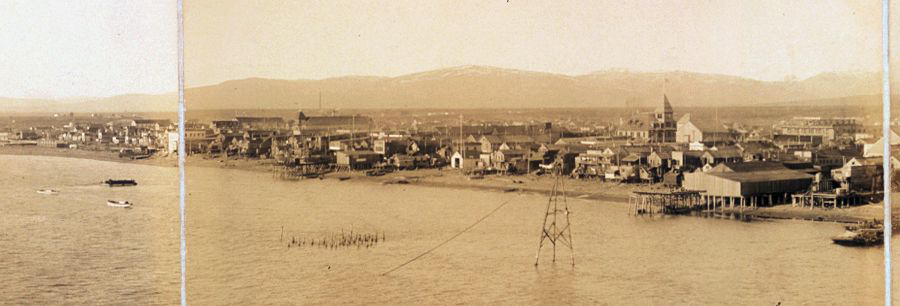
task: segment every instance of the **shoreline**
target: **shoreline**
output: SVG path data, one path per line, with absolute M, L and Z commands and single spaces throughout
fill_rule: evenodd
M 554 180 L 549 177 L 517 176 L 487 176 L 479 180 L 469 180 L 457 170 L 422 169 L 418 170 L 393 172 L 377 177 L 368 177 L 362 171 L 329 173 L 324 176 L 325 180 L 345 180 L 358 183 L 381 184 L 391 184 L 401 180 L 408 185 L 416 185 L 428 187 L 498 192 L 517 192 L 545 196 L 550 193 Z M 721 214 L 737 214 L 752 218 L 814 221 L 844 223 L 854 223 L 873 219 L 883 220 L 883 203 L 871 203 L 854 207 L 841 209 L 814 209 L 795 207 L 785 204 L 769 207 L 762 207 L 752 210 L 727 209 L 712 211 L 697 211 L 702 213 Z M 571 199 L 594 200 L 614 203 L 618 205 L 626 205 L 631 191 L 659 189 L 652 186 L 635 185 L 566 179 L 564 183 L 567 189 L 566 194 Z M 271 173 L 272 163 L 264 160 L 229 160 L 189 157 L 185 164 L 189 167 L 210 167 L 267 173 Z M 895 216 L 900 211 L 895 207 Z
M 531 193 L 535 195 L 545 195 L 551 192 L 555 180 L 549 177 L 519 176 L 486 176 L 482 179 L 476 180 L 469 179 L 456 170 L 420 169 L 422 170 L 398 171 L 375 177 L 366 176 L 364 172 L 334 172 L 326 174 L 323 179 L 332 180 L 347 180 L 353 183 L 367 183 L 392 184 L 403 180 L 405 184 L 441 188 L 502 192 Z M 771 207 L 762 207 L 752 210 L 726 209 L 708 213 L 724 213 L 741 214 L 747 217 L 765 219 L 787 219 L 845 223 L 855 223 L 860 221 L 876 219 L 883 220 L 883 203 L 872 203 L 843 209 L 814 209 L 794 207 L 784 204 Z M 87 159 L 102 161 L 169 167 L 177 167 L 177 158 L 155 156 L 147 159 L 135 160 L 121 158 L 114 152 L 38 147 L 24 147 L 0 146 L 0 155 L 32 155 Z M 602 201 L 626 205 L 631 191 L 661 189 L 653 186 L 634 185 L 604 182 L 564 179 L 567 198 Z M 186 167 L 229 169 L 273 174 L 271 160 L 216 159 L 195 155 L 186 157 L 185 163 Z M 900 213 L 900 207 L 895 207 L 893 215 Z M 892 197 L 900 199 L 900 193 L 892 193 Z
M 98 151 L 78 149 L 56 148 L 33 146 L 0 146 L 0 155 L 30 156 L 28 155 L 83 159 L 111 162 L 167 167 L 178 167 L 177 158 L 171 158 L 155 156 L 146 159 L 136 160 L 127 159 L 118 157 L 118 153 L 110 151 Z

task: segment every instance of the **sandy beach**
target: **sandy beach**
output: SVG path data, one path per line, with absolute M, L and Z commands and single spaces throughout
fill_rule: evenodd
M 421 169 L 412 171 L 398 171 L 375 177 L 366 176 L 364 172 L 336 172 L 325 175 L 323 179 L 330 180 L 342 179 L 350 183 L 388 184 L 402 181 L 411 185 L 419 185 L 433 187 L 507 192 L 520 192 L 536 194 L 549 194 L 555 181 L 552 177 L 536 176 L 486 176 L 482 179 L 473 180 L 461 174 L 458 170 Z M 740 211 L 736 210 L 724 212 L 742 213 L 747 216 L 762 218 L 810 220 L 817 221 L 854 223 L 862 220 L 883 219 L 883 203 L 876 203 L 841 209 L 814 209 L 794 207 L 783 205 Z M 155 156 L 151 158 L 139 160 L 119 158 L 116 152 L 96 151 L 73 149 L 61 149 L 31 146 L 0 146 L 0 154 L 17 155 L 41 155 L 149 165 L 168 167 L 177 167 L 177 158 Z M 568 179 L 564 181 L 566 193 L 568 197 L 626 204 L 631 191 L 666 190 L 662 186 L 654 185 L 623 184 L 606 182 Z M 201 155 L 187 156 L 185 163 L 189 167 L 205 167 L 260 172 L 272 172 L 274 160 L 234 159 L 209 158 Z M 900 209 L 895 205 L 893 209 L 895 215 L 900 214 Z M 894 200 L 900 200 L 900 193 L 893 193 Z
M 536 194 L 549 194 L 555 181 L 552 177 L 540 176 L 486 176 L 482 179 L 473 180 L 463 175 L 457 170 L 420 169 L 412 171 L 398 171 L 375 177 L 366 176 L 363 171 L 330 173 L 324 176 L 325 180 L 345 180 L 349 183 L 369 183 L 388 184 L 403 181 L 409 185 L 417 185 L 433 187 L 508 192 L 520 192 Z M 761 207 L 754 210 L 725 210 L 724 213 L 741 213 L 749 217 L 773 219 L 790 219 L 833 222 L 854 223 L 865 220 L 883 219 L 883 203 L 874 203 L 843 209 L 812 209 L 779 205 L 772 207 Z M 564 181 L 567 197 L 626 204 L 632 191 L 667 190 L 659 185 L 643 185 L 569 179 Z M 190 155 L 185 162 L 190 167 L 212 167 L 264 172 L 271 172 L 273 165 L 271 160 L 228 160 L 204 158 Z M 895 215 L 900 214 L 896 204 L 893 208 Z M 900 193 L 894 193 L 894 199 L 900 199 Z

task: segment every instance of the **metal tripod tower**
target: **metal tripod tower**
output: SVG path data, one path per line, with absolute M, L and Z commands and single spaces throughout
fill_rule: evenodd
M 569 248 L 571 257 L 571 261 L 573 268 L 575 264 L 574 251 L 572 241 L 571 226 L 564 185 L 561 170 L 557 170 L 556 180 L 552 189 L 545 214 L 542 228 L 540 241 L 536 256 L 535 266 L 538 266 L 541 250 L 547 240 L 552 245 L 553 251 L 553 261 L 555 264 L 557 243 Z M 562 197 L 561 204 L 559 197 Z

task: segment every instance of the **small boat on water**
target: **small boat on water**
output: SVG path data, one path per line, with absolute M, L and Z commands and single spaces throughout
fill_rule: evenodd
M 111 207 L 124 208 L 131 208 L 132 204 L 131 202 L 120 200 L 107 200 L 107 205 Z
M 136 180 L 130 179 L 125 179 L 119 180 L 109 179 L 103 182 L 103 183 L 108 185 L 110 187 L 133 186 L 136 186 L 137 184 Z
M 882 224 L 876 221 L 868 222 L 868 221 L 858 225 L 845 227 L 846 231 L 842 234 L 831 238 L 835 244 L 847 246 L 868 246 L 881 245 L 883 241 L 884 228 Z
M 59 192 L 59 191 L 54 189 L 41 189 L 37 190 L 37 193 L 42 194 L 49 194 L 47 195 L 58 194 Z
M 348 176 L 341 176 L 343 177 L 338 177 L 339 180 L 342 181 L 348 180 L 352 177 Z

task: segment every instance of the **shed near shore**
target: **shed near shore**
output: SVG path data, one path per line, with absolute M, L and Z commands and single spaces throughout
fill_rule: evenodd
M 815 177 L 801 171 L 789 170 L 766 170 L 764 171 L 738 172 L 697 172 L 685 174 L 683 186 L 688 189 L 705 191 L 704 197 L 707 202 L 712 201 L 714 205 L 748 205 L 752 206 L 763 205 L 770 205 L 778 203 L 789 203 L 791 194 L 808 191 Z

